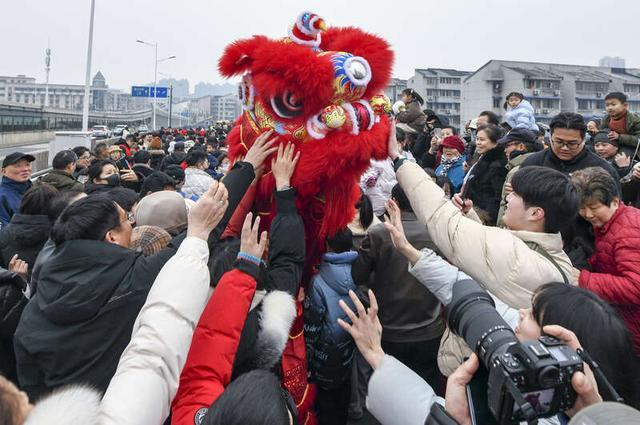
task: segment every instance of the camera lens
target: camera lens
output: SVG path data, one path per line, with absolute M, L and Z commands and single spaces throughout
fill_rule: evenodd
M 548 366 L 541 369 L 538 374 L 538 382 L 544 387 L 551 387 L 555 386 L 559 379 L 559 369 L 555 366 Z
M 495 355 L 504 352 L 506 348 L 517 341 L 514 333 L 508 325 L 495 309 L 495 305 L 490 295 L 473 280 L 458 281 L 453 287 L 452 300 L 446 309 L 448 325 L 456 334 L 462 337 L 465 341 L 478 355 L 487 368 Z

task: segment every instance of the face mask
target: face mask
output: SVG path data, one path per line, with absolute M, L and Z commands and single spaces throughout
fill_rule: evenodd
M 106 178 L 107 184 L 109 186 L 115 187 L 120 185 L 120 175 L 118 174 L 112 174 Z

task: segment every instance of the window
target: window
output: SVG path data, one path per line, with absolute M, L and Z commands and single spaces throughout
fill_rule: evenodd
M 603 93 L 607 91 L 608 87 L 608 83 L 585 82 L 580 81 L 576 81 L 576 91 L 589 92 L 601 92 Z
M 578 110 L 583 110 L 587 111 L 596 110 L 604 110 L 604 100 L 588 99 L 578 99 Z
M 524 79 L 524 87 L 527 89 L 538 89 L 557 90 L 561 87 L 559 81 L 551 80 L 546 80 Z
M 493 100 L 493 108 L 501 108 L 502 106 L 502 98 L 500 97 L 494 97 Z
M 460 78 L 442 77 L 440 77 L 440 83 L 443 84 L 460 84 Z
M 437 79 L 435 78 L 426 78 L 426 83 L 429 85 L 435 85 L 437 81 Z
M 624 92 L 629 93 L 640 93 L 640 85 L 636 84 L 624 84 Z
M 440 96 L 446 97 L 459 98 L 460 98 L 460 90 L 440 90 Z

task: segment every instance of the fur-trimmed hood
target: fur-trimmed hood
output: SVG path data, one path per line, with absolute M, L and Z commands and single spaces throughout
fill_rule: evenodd
M 37 402 L 25 421 L 24 425 L 47 425 L 51 424 L 62 425 L 93 425 L 98 423 L 98 416 L 102 395 L 99 391 L 91 387 L 79 385 L 72 385 L 57 390 L 46 396 Z
M 280 359 L 288 340 L 289 332 L 296 314 L 295 302 L 291 295 L 282 291 L 273 291 L 268 293 L 256 307 L 248 313 L 233 367 L 232 380 L 246 372 L 256 369 L 269 369 L 276 365 Z

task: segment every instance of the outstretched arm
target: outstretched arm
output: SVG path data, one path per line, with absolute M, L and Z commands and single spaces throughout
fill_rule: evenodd
M 296 297 L 298 286 L 301 280 L 305 257 L 305 247 L 304 226 L 301 218 L 298 214 L 296 204 L 296 190 L 290 187 L 290 181 L 300 156 L 299 152 L 295 154 L 295 146 L 288 143 L 286 147 L 280 145 L 277 156 L 272 162 L 272 170 L 276 184 L 275 194 L 277 214 L 271 225 L 270 234 L 268 281 L 269 290 L 282 290 Z

